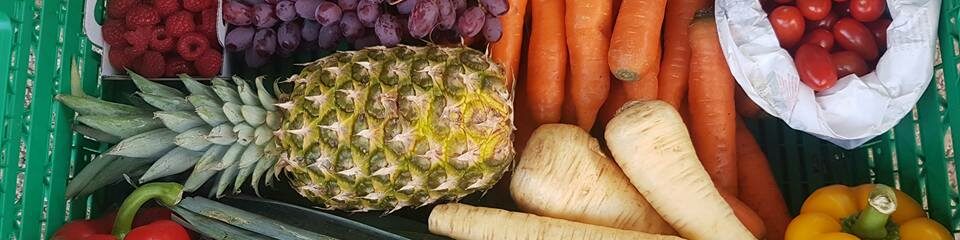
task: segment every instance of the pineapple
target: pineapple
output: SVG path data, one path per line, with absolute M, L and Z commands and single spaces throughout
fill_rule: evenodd
M 86 136 L 112 135 L 123 140 L 101 157 L 110 160 L 94 161 L 71 181 L 67 192 L 71 196 L 97 188 L 97 176 L 114 177 L 120 168 L 104 167 L 125 163 L 123 171 L 143 173 L 139 181 L 144 182 L 193 169 L 185 184 L 185 191 L 194 191 L 210 179 L 216 179 L 216 196 L 222 196 L 231 185 L 235 193 L 248 179 L 256 192 L 262 177 L 270 184 L 272 176 L 283 175 L 297 192 L 325 208 L 358 211 L 384 210 L 393 211 L 409 206 L 418 207 L 440 200 L 456 200 L 474 192 L 490 189 L 508 168 L 515 154 L 512 144 L 512 95 L 505 85 L 502 69 L 476 50 L 460 48 L 398 46 L 393 48 L 378 47 L 349 52 L 340 52 L 307 64 L 302 72 L 284 81 L 293 84 L 293 91 L 279 95 L 279 101 L 267 92 L 260 78 L 256 79 L 254 90 L 242 79 L 234 78 L 235 85 L 216 78 L 211 88 L 185 76 L 181 77 L 190 93 L 186 95 L 176 90 L 133 75 L 143 100 L 159 110 L 151 112 L 130 106 L 77 96 L 58 96 L 58 100 L 77 111 Z

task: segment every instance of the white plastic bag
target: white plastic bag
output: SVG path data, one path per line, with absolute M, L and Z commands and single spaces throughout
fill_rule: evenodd
M 717 0 L 715 12 L 720 40 L 728 65 L 736 80 L 750 98 L 768 113 L 783 120 L 792 128 L 806 132 L 847 149 L 855 148 L 892 128 L 910 111 L 920 97 L 932 78 L 935 57 L 940 0 L 887 0 L 887 5 L 893 20 L 887 31 L 888 48 L 878 63 L 876 70 L 860 78 L 854 75 L 843 76 L 834 87 L 820 93 L 816 93 L 800 81 L 792 59 L 788 52 L 780 47 L 771 25 L 758 0 Z

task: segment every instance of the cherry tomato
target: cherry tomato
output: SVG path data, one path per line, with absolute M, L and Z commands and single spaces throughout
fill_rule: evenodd
M 798 48 L 794 55 L 794 59 L 800 79 L 804 83 L 816 91 L 821 91 L 832 87 L 837 81 L 837 76 L 836 67 L 830 57 L 830 53 L 825 49 L 814 44 L 804 44 Z
M 885 4 L 884 0 L 851 0 L 849 6 L 851 16 L 857 20 L 864 22 L 869 22 L 874 21 L 880 18 L 883 14 L 885 10 Z
M 829 31 L 825 29 L 814 29 L 806 34 L 800 42 L 801 45 L 809 43 L 815 44 L 824 48 L 825 49 L 832 49 L 834 45 L 834 38 L 833 34 Z
M 783 4 L 788 4 L 793 2 L 793 0 L 775 0 L 775 2 L 782 5 Z
M 806 26 L 807 26 L 808 31 L 812 29 L 816 29 L 820 28 L 825 29 L 832 29 L 833 26 L 839 19 L 838 15 L 836 11 L 831 11 L 826 17 L 820 20 L 816 21 L 808 21 Z
M 800 10 L 805 18 L 809 20 L 816 21 L 820 20 L 826 17 L 829 13 L 831 9 L 832 4 L 831 0 L 797 0 L 797 6 Z
M 871 31 L 876 41 L 878 46 L 881 50 L 885 50 L 887 47 L 887 43 L 886 39 L 887 29 L 891 23 L 890 19 L 881 18 L 876 21 L 867 23 L 865 24 L 867 28 Z
M 857 76 L 861 76 L 866 75 L 869 71 L 868 67 L 864 59 L 860 57 L 857 53 L 850 51 L 840 51 L 830 55 L 830 58 L 835 65 L 836 71 L 838 76 L 842 77 L 846 76 L 850 74 L 856 74 Z
M 834 2 L 839 3 L 845 3 L 849 1 L 847 0 L 834 0 Z
M 805 22 L 800 10 L 792 6 L 780 6 L 773 10 L 769 15 L 769 19 L 780 43 L 783 48 L 791 48 L 800 40 L 803 35 L 805 27 Z
M 857 53 L 867 61 L 872 61 L 877 59 L 879 52 L 876 41 L 872 33 L 861 23 L 851 18 L 842 18 L 834 26 L 833 31 L 835 42 L 844 49 L 853 51 Z

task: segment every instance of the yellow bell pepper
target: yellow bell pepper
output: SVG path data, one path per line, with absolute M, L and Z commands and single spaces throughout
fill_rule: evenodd
M 801 208 L 800 215 L 793 219 L 787 227 L 785 240 L 843 240 L 874 239 L 929 240 L 953 240 L 952 235 L 945 227 L 927 217 L 919 204 L 903 192 L 881 184 L 864 184 L 853 188 L 841 185 L 833 185 L 824 187 L 817 190 L 806 199 Z

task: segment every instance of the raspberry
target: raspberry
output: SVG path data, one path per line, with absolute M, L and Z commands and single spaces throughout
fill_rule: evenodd
M 210 49 L 208 41 L 206 38 L 198 33 L 189 33 L 181 37 L 180 37 L 177 43 L 177 52 L 180 56 L 189 61 L 193 61 L 200 57 L 206 51 Z
M 111 65 L 112 66 L 119 71 L 121 71 L 124 69 L 132 67 L 132 63 L 134 62 L 135 58 L 128 55 L 126 50 L 127 46 L 118 46 L 120 47 L 111 48 L 108 53 L 108 57 Z
M 165 64 L 165 60 L 162 54 L 158 52 L 154 51 L 146 51 L 137 63 L 136 66 L 136 71 L 141 75 L 148 78 L 155 78 L 162 77 L 166 69 Z
M 170 15 L 182 9 L 178 0 L 153 0 L 153 5 L 159 15 L 165 17 Z
M 166 53 L 171 51 L 174 49 L 175 41 L 173 37 L 166 35 L 164 28 L 157 28 L 152 35 L 150 42 L 150 47 L 151 49 L 162 53 Z
M 126 55 L 131 58 L 137 58 L 141 56 L 146 52 L 148 48 L 146 44 L 141 46 L 129 46 L 125 48 L 124 49 L 125 55 Z
M 174 56 L 167 59 L 166 62 L 166 67 L 164 76 L 171 77 L 175 77 L 179 74 L 195 75 L 196 73 L 191 63 L 179 57 Z
M 205 9 L 210 8 L 213 2 L 210 0 L 183 0 L 183 8 L 189 11 L 194 12 L 200 12 Z
M 107 15 L 111 18 L 119 19 L 123 19 L 128 11 L 139 3 L 139 0 L 107 0 Z
M 151 39 L 153 39 L 154 32 L 153 28 L 149 27 L 139 27 L 133 30 L 128 31 L 124 34 L 124 38 L 129 45 L 146 47 L 149 45 Z
M 142 26 L 152 26 L 158 24 L 160 21 L 160 17 L 156 10 L 150 6 L 140 4 L 142 5 L 135 6 L 130 9 L 125 19 L 127 26 L 131 27 Z
M 220 71 L 222 66 L 222 57 L 221 53 L 216 50 L 212 49 L 204 52 L 194 63 L 194 67 L 196 70 L 198 75 L 204 77 L 213 77 L 217 75 Z
M 165 21 L 165 25 L 166 31 L 170 36 L 177 37 L 181 36 L 186 33 L 193 32 L 195 29 L 194 17 L 192 13 L 185 11 L 179 11 L 169 16 Z
M 217 27 L 217 9 L 215 8 L 204 10 L 201 14 L 201 19 L 198 31 L 199 32 L 207 37 L 213 46 L 214 45 L 218 44 Z
M 118 20 L 109 19 L 102 25 L 101 32 L 105 41 L 111 46 L 123 46 L 127 45 L 126 39 L 124 37 L 125 32 L 126 34 L 126 29 L 122 22 Z

